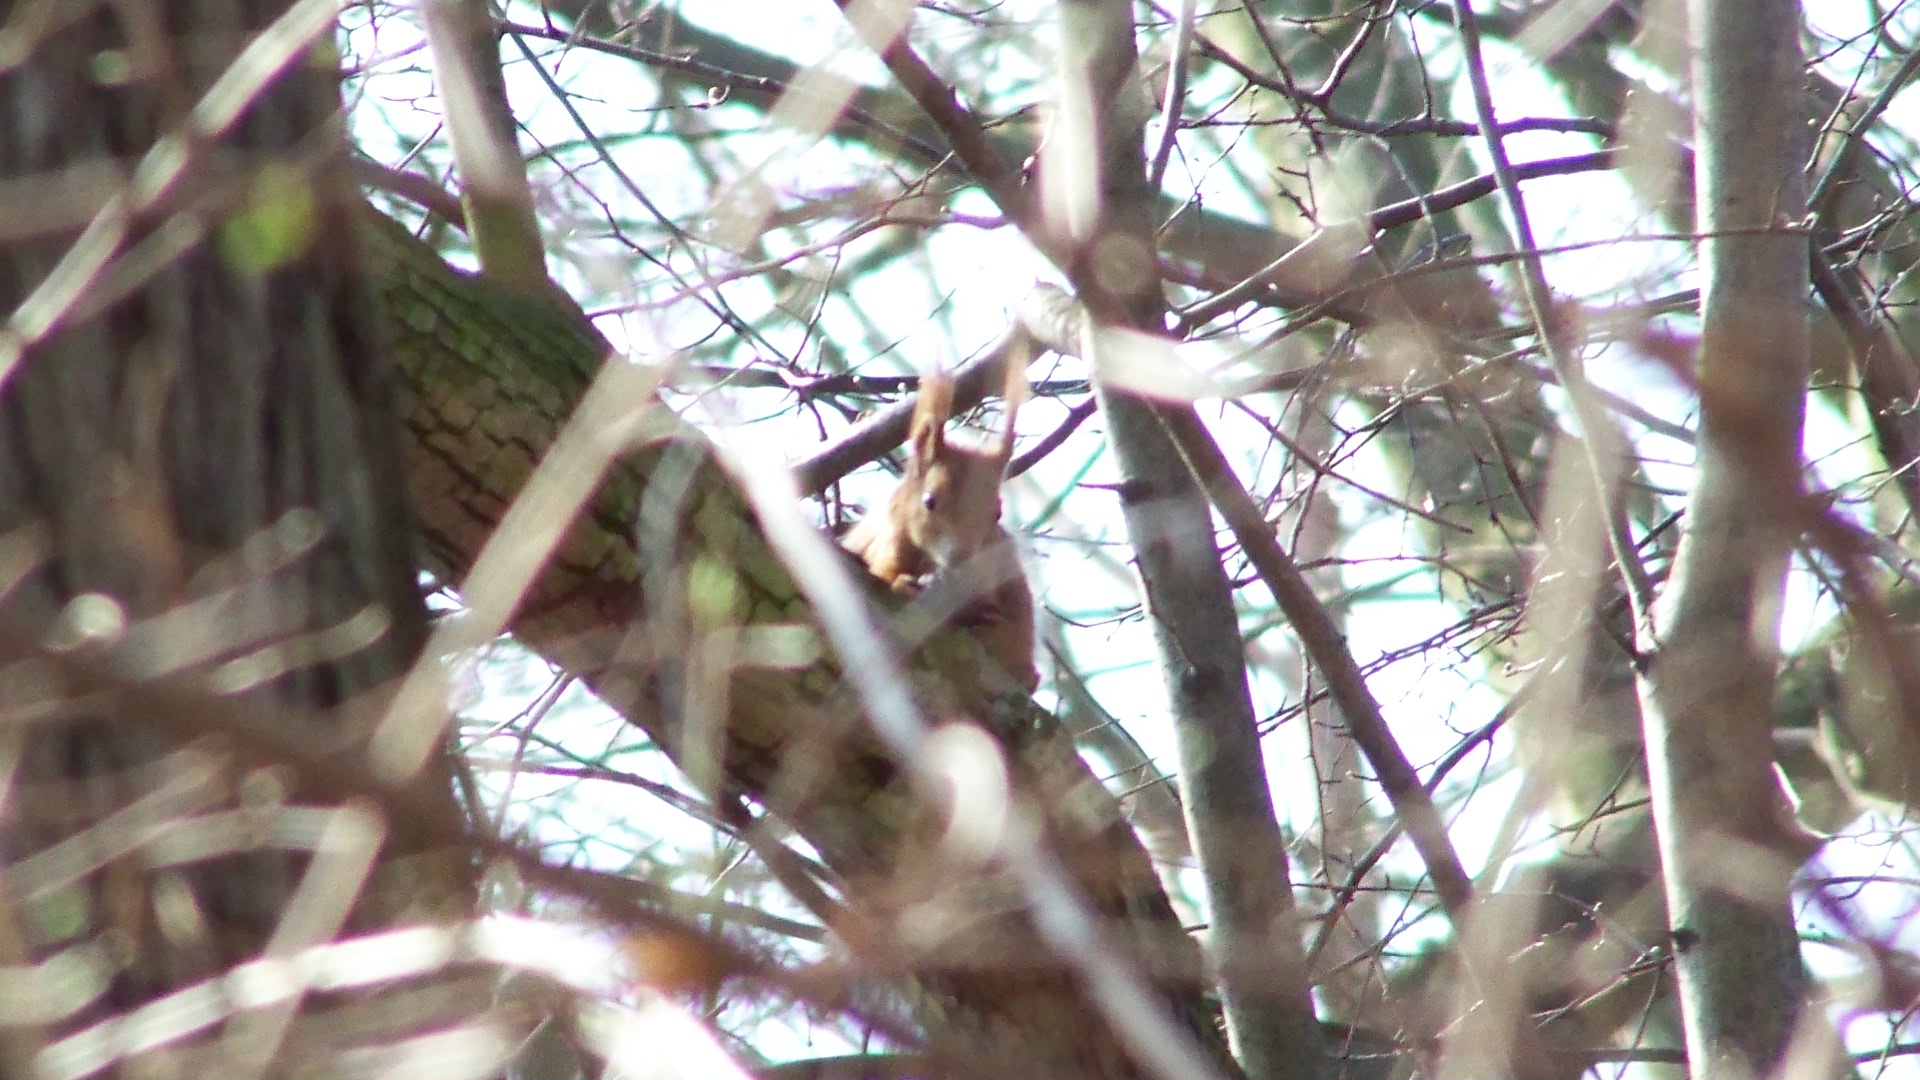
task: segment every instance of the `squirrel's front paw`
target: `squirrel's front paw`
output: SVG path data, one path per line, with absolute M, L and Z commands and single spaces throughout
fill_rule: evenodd
M 893 579 L 890 584 L 891 590 L 898 595 L 909 598 L 917 596 L 926 590 L 927 580 L 923 575 L 902 575 Z

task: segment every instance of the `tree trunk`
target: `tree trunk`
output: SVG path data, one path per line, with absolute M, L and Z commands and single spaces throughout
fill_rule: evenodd
M 0 745 L 7 794 L 0 843 L 9 888 L 0 907 L 0 962 L 13 965 L 63 954 L 91 965 L 104 989 L 38 1028 L 11 1026 L 0 1074 L 26 1076 L 35 1059 L 142 1068 L 135 1056 L 184 1052 L 211 1076 L 229 1066 L 282 1070 L 301 1033 L 245 1013 L 176 1026 L 153 1046 L 91 1026 L 252 960 L 423 917 L 469 911 L 472 891 L 448 769 L 430 770 L 405 816 L 387 817 L 321 794 L 297 761 L 271 770 L 222 719 L 251 708 L 281 720 L 274 736 L 331 749 L 419 648 L 424 627 L 388 372 L 354 265 L 354 190 L 345 177 L 329 20 L 307 17 L 309 40 L 237 76 L 236 57 L 292 5 L 285 0 L 133 2 L 40 27 L 29 54 L 0 73 L 0 177 L 34 204 L 14 208 L 0 254 L 0 308 L 15 313 L 0 360 L 0 627 L 0 663 L 41 673 L 40 724 L 10 724 Z M 343 1041 L 361 1045 L 432 1021 L 427 1011 L 391 1009 Z M 0 700 L 10 711 L 40 701 L 16 681 Z M 163 836 L 181 839 L 188 853 L 156 846 Z M 237 98 L 207 91 L 221 78 Z
M 1699 0 L 1689 6 L 1695 42 L 1696 193 L 1701 214 L 1703 340 L 1698 368 L 1702 413 L 1688 523 L 1665 594 L 1656 608 L 1652 663 L 1641 688 L 1653 805 L 1662 858 L 1689 1061 L 1695 1076 L 1716 1080 L 1774 1074 L 1783 1064 L 1801 1027 L 1815 1032 L 1825 1024 L 1806 1001 L 1809 987 L 1790 906 L 1789 881 L 1807 849 L 1794 850 L 1783 797 L 1771 770 L 1770 712 L 1778 615 L 1788 554 L 1800 528 L 1791 507 L 1798 492 L 1801 432 L 1808 375 L 1808 258 L 1802 164 L 1800 17 L 1797 5 L 1781 0 L 1760 5 Z

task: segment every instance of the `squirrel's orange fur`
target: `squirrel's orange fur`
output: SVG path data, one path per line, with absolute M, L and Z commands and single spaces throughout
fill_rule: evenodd
M 1030 692 L 1039 683 L 1034 664 L 1033 601 L 1010 536 L 1000 525 L 1000 487 L 1013 445 L 1013 420 L 1025 377 L 1019 373 L 1018 388 L 1009 392 L 1006 432 L 996 445 L 983 449 L 950 442 L 944 431 L 951 409 L 953 386 L 948 375 L 924 377 L 909 429 L 907 470 L 883 509 L 866 514 L 841 540 L 844 547 L 867 566 L 868 571 L 898 592 L 917 592 L 928 580 L 966 565 L 969 578 L 989 583 L 959 617 L 992 656 Z

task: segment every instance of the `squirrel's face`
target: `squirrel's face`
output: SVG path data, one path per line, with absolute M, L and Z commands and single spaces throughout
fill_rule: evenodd
M 960 564 L 986 548 L 998 534 L 1001 481 L 1013 447 L 1010 433 L 989 448 L 951 440 L 944 431 L 951 412 L 953 381 L 942 375 L 924 379 L 908 432 L 909 465 L 902 483 L 895 491 L 889 519 L 936 568 L 944 569 Z
M 906 486 L 917 494 L 916 504 L 907 508 L 910 534 L 916 545 L 943 569 L 961 563 L 987 546 L 997 532 L 1000 515 L 1000 485 L 1006 459 L 996 453 L 955 445 L 943 438 L 929 460 L 915 461 L 920 467 L 917 482 Z

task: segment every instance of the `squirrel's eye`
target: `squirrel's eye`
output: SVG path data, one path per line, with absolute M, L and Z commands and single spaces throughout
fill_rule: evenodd
M 938 496 L 936 492 L 930 491 L 924 494 L 923 499 L 923 504 L 926 510 L 931 512 L 936 509 L 938 502 Z

